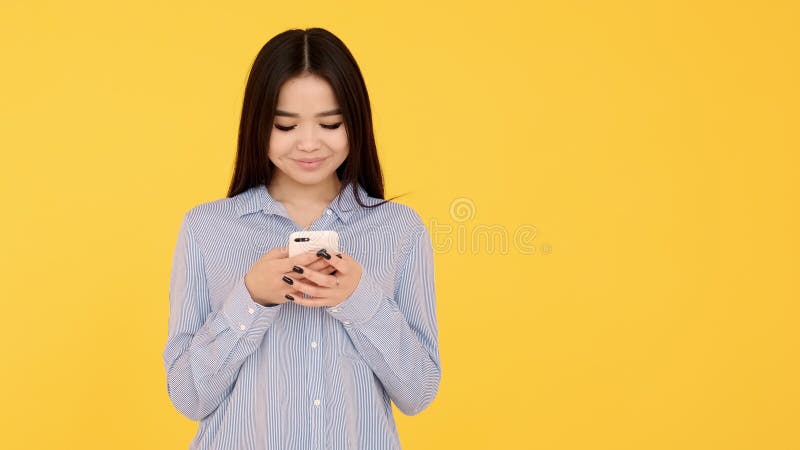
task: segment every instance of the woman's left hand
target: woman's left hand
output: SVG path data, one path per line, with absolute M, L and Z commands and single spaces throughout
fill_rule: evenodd
M 333 255 L 320 251 L 317 255 L 323 257 L 329 265 L 336 269 L 335 273 L 331 275 L 302 266 L 303 273 L 301 274 L 295 271 L 286 273 L 293 281 L 292 286 L 295 290 L 289 294 L 294 297 L 294 302 L 299 305 L 312 307 L 335 306 L 341 303 L 354 292 L 360 281 L 362 270 L 361 264 L 345 253 L 340 252 Z M 306 298 L 302 297 L 304 293 L 310 296 Z

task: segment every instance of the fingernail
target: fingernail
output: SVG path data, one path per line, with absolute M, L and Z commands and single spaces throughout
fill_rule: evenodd
M 342 259 L 344 258 L 340 255 L 342 254 L 336 254 L 337 257 L 341 259 Z
M 289 277 L 284 275 L 282 278 L 282 280 L 291 285 L 292 283 L 293 285 L 293 279 Z
M 316 255 L 324 258 L 328 261 L 331 257 L 327 252 L 325 249 L 320 249 L 317 253 Z
M 291 301 L 294 301 L 294 297 L 289 294 L 286 294 L 285 297 L 286 298 Z
M 302 274 L 304 269 L 298 266 L 295 266 L 291 269 L 295 272 Z

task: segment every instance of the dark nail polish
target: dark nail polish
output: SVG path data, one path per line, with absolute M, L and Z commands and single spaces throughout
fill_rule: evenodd
M 316 254 L 316 256 L 322 257 L 326 259 L 330 259 L 330 256 L 325 249 L 320 249 Z
M 336 254 L 337 257 L 341 259 L 342 259 L 344 258 L 340 255 L 342 254 Z
M 304 269 L 298 266 L 294 266 L 292 270 L 295 272 L 302 274 Z
M 289 294 L 286 294 L 285 297 L 286 298 L 291 301 L 294 301 L 294 297 Z
M 291 285 L 292 283 L 293 285 L 293 279 L 289 277 L 284 275 L 282 278 L 282 280 Z

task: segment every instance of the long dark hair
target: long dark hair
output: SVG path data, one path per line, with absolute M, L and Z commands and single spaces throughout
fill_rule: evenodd
M 348 185 L 352 187 L 358 203 L 367 207 L 378 206 L 397 197 L 372 205 L 365 205 L 359 197 L 355 184 L 359 183 L 371 197 L 384 200 L 383 178 L 374 137 L 370 103 L 365 83 L 360 70 L 352 54 L 341 40 L 329 31 L 321 28 L 289 29 L 273 37 L 260 50 L 253 63 L 246 84 L 239 130 L 237 154 L 234 172 L 227 196 L 232 197 L 254 186 L 261 184 L 269 185 L 275 169 L 268 157 L 268 147 L 279 91 L 284 82 L 305 72 L 310 72 L 325 79 L 332 87 L 344 119 L 350 151 L 345 161 L 335 170 L 341 184 L 340 194 Z

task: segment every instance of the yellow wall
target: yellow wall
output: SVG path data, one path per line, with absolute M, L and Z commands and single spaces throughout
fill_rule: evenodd
M 443 377 L 439 395 L 429 409 L 414 417 L 397 416 L 405 449 L 799 449 L 798 326 L 798 8 L 795 2 L 450 2 L 414 1 L 377 5 L 373 2 L 151 2 L 3 2 L 0 8 L 0 144 L 2 161 L 2 395 L 0 448 L 185 449 L 197 428 L 168 402 L 161 356 L 166 337 L 170 259 L 182 214 L 193 205 L 224 196 L 232 168 L 244 82 L 253 57 L 270 36 L 291 27 L 323 26 L 338 34 L 353 51 L 368 81 L 389 196 L 411 191 L 404 199 L 432 225 L 453 227 L 437 237 L 465 247 L 436 251 L 436 268 Z M 491 227 L 497 238 L 527 229 L 532 255 L 512 241 L 506 253 L 467 240 Z

